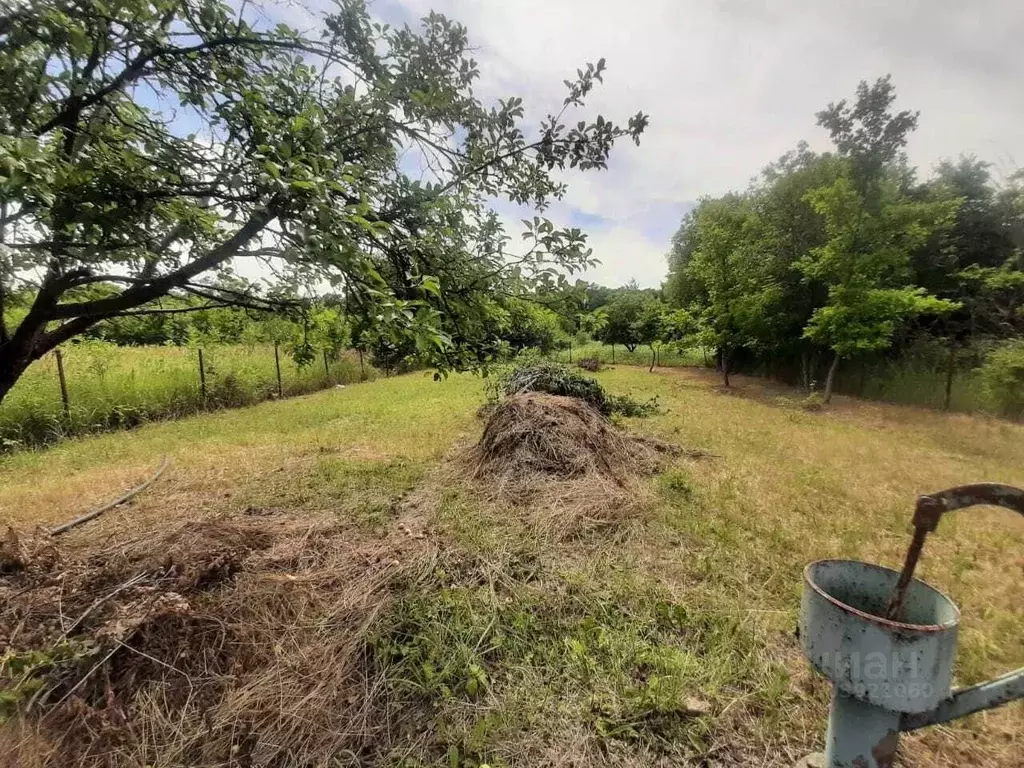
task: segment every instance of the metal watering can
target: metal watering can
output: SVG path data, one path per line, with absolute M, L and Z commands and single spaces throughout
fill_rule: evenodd
M 832 681 L 834 687 L 824 755 L 807 757 L 800 765 L 828 768 L 889 768 L 895 759 L 900 733 L 948 721 L 1024 698 L 1024 667 L 989 682 L 950 691 L 950 685 L 957 644 L 959 609 L 946 595 L 912 576 L 928 533 L 934 531 L 943 513 L 981 504 L 1006 507 L 1024 514 L 1024 490 L 1000 484 L 977 484 L 954 488 L 918 498 L 913 523 L 915 530 L 902 572 L 858 561 L 826 560 L 812 563 L 805 568 L 799 631 L 803 648 L 813 667 Z

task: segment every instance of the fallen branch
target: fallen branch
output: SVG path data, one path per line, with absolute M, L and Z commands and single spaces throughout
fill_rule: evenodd
M 130 490 L 116 499 L 98 508 L 80 516 L 49 531 L 49 536 L 55 536 L 93 519 L 107 511 L 128 501 L 138 494 L 145 490 L 159 478 L 169 464 L 169 456 L 164 456 L 163 461 L 153 476 L 138 486 Z

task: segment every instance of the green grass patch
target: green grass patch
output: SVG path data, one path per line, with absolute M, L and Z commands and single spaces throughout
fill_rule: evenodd
M 649 578 L 614 571 L 596 582 L 591 572 L 552 572 L 533 559 L 512 557 L 499 564 L 487 561 L 468 567 L 450 562 L 436 570 L 430 583 L 418 583 L 395 605 L 386 628 L 373 642 L 374 658 L 389 684 L 389 694 L 409 710 L 434 712 L 432 746 L 407 765 L 427 765 L 449 756 L 460 766 L 509 765 L 524 752 L 541 754 L 567 732 L 579 733 L 590 747 L 608 751 L 624 749 L 653 756 L 693 757 L 707 752 L 717 709 L 736 695 L 749 695 L 769 709 L 772 695 L 785 690 L 786 670 L 763 659 L 756 636 L 733 617 L 689 608 Z M 422 724 L 422 717 L 413 715 L 408 720 Z
M 401 456 L 380 460 L 369 460 L 339 456 L 324 455 L 313 458 L 307 467 L 272 473 L 262 485 L 247 490 L 240 501 L 257 510 L 275 510 L 286 509 L 292 512 L 327 512 L 370 528 L 379 529 L 393 517 L 401 500 L 413 489 L 426 471 L 427 463 Z

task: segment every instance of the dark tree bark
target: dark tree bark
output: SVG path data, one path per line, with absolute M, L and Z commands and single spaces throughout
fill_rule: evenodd
M 956 370 L 956 348 L 954 343 L 950 341 L 948 355 L 944 395 L 944 410 L 950 410 L 951 406 L 952 389 Z
M 836 353 L 830 366 L 827 376 L 823 400 L 826 404 L 830 402 L 832 396 L 836 374 L 840 363 L 840 355 Z
M 193 278 L 218 266 L 237 254 L 262 231 L 276 216 L 269 209 L 258 211 L 231 236 L 202 255 L 165 274 L 149 278 L 133 279 L 128 287 L 115 296 L 87 301 L 61 302 L 61 298 L 76 286 L 103 281 L 82 269 L 61 274 L 55 266 L 50 267 L 28 313 L 11 336 L 0 344 L 0 404 L 28 366 L 62 343 L 82 333 L 103 320 L 140 312 L 140 308 L 189 285 Z

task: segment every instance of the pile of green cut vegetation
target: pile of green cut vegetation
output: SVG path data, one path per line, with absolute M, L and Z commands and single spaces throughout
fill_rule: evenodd
M 514 363 L 498 375 L 496 385 L 492 390 L 492 400 L 529 392 L 536 392 L 572 398 L 583 401 L 604 416 L 619 415 L 629 417 L 647 416 L 657 411 L 657 398 L 639 402 L 627 396 L 614 395 L 607 392 L 597 380 L 561 363 L 547 360 L 533 361 L 528 359 L 520 363 Z

